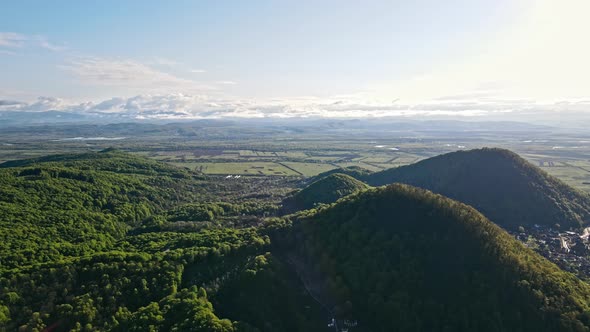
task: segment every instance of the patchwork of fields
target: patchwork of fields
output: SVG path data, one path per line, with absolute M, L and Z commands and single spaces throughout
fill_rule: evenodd
M 70 130 L 80 130 L 76 127 L 61 134 L 50 131 L 43 134 L 29 135 L 17 130 L 0 132 L 0 162 L 4 161 L 64 153 L 79 153 L 113 147 L 175 165 L 214 175 L 272 176 L 283 177 L 310 177 L 335 168 L 355 166 L 374 171 L 411 164 L 436 155 L 463 149 L 479 148 L 484 146 L 505 148 L 514 151 L 549 173 L 578 188 L 590 191 L 590 136 L 586 133 L 563 133 L 514 131 L 500 135 L 487 131 L 414 133 L 389 131 L 378 133 L 367 130 L 355 133 L 354 140 L 349 132 L 329 129 L 302 129 L 301 133 L 285 132 L 282 127 L 274 132 L 263 128 L 223 127 L 207 126 L 199 129 L 200 137 L 184 136 L 175 131 L 167 134 L 123 127 L 124 132 L 116 131 L 109 135 L 102 127 L 89 129 L 101 131 L 91 134 L 70 134 Z M 65 139 L 83 135 L 89 136 L 128 137 L 123 140 L 87 140 Z
M 590 160 L 574 160 L 544 155 L 534 155 L 532 156 L 525 156 L 534 164 L 544 170 L 548 173 L 560 179 L 570 185 L 590 192 Z
M 305 152 L 301 151 L 269 151 L 247 150 L 210 150 L 202 149 L 198 150 L 154 152 L 146 153 L 149 157 L 179 166 L 197 170 L 206 174 L 230 174 L 280 176 L 302 176 L 309 177 L 339 167 L 357 166 L 372 171 L 378 171 L 389 168 L 413 163 L 425 157 L 402 151 L 385 150 L 381 152 L 367 151 L 334 151 L 326 150 Z
M 428 157 L 407 151 L 368 149 L 364 151 L 360 149 L 353 149 L 345 151 L 340 150 L 286 151 L 228 150 L 219 150 L 213 151 L 207 150 L 141 153 L 159 160 L 179 166 L 197 170 L 207 174 L 223 175 L 227 174 L 269 176 L 299 176 L 310 177 L 338 167 L 358 166 L 371 171 L 378 171 L 389 168 L 411 164 Z M 523 153 L 523 156 L 542 169 L 549 173 L 578 188 L 590 191 L 590 160 L 581 158 L 572 158 L 539 153 Z

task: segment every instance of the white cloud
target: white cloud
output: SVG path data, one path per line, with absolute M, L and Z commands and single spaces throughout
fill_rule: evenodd
M 187 75 L 191 73 L 205 73 L 204 69 L 194 69 L 190 70 L 183 64 L 175 60 L 161 57 L 155 57 L 141 61 L 117 57 L 75 56 L 66 47 L 49 41 L 45 36 L 37 35 L 27 35 L 11 32 L 0 32 L 0 55 L 17 55 L 16 48 L 40 48 L 55 52 L 63 52 L 64 59 L 62 64 L 56 66 L 72 74 L 83 84 L 106 87 L 110 87 L 126 94 L 137 94 L 154 93 L 159 94 L 180 92 L 185 93 L 198 93 L 202 91 L 212 92 L 218 90 L 227 85 L 236 85 L 234 81 L 203 81 L 199 82 L 178 75 L 183 73 Z
M 44 111 L 49 110 L 58 110 L 91 114 L 115 115 L 119 118 L 140 119 L 187 119 L 210 118 L 369 118 L 392 117 L 419 119 L 459 119 L 539 121 L 543 119 L 553 119 L 562 115 L 570 115 L 586 116 L 590 115 L 590 100 L 584 100 L 542 104 L 526 100 L 459 100 L 455 97 L 426 103 L 402 104 L 394 102 L 382 103 L 371 102 L 340 96 L 324 99 L 309 97 L 286 99 L 256 100 L 244 100 L 216 97 L 208 95 L 174 93 L 174 94 L 139 95 L 129 98 L 113 98 L 97 103 L 78 103 L 68 102 L 61 99 L 43 97 L 30 104 L 11 101 L 0 102 L 0 110 Z
M 67 101 L 59 98 L 49 97 L 38 97 L 36 101 L 29 103 L 17 101 L 9 100 L 0 100 L 0 110 L 24 111 L 37 112 L 54 110 L 77 111 L 83 109 Z
M 40 47 L 41 48 L 56 52 L 66 50 L 66 47 L 52 43 L 46 37 L 38 35 L 27 35 L 11 32 L 0 32 L 0 47 L 11 48 L 20 48 L 26 46 Z M 4 50 L 3 54 L 10 53 L 14 54 L 14 52 Z
M 92 109 L 99 112 L 116 112 L 123 111 L 123 110 L 120 106 L 124 104 L 125 103 L 125 99 L 117 97 L 113 97 L 113 98 L 103 101 L 93 106 Z
M 155 57 L 146 62 L 146 63 L 150 65 L 164 66 L 169 67 L 173 67 L 181 65 L 181 63 L 175 60 L 161 57 Z
M 147 65 L 159 67 L 166 67 L 171 69 L 175 69 L 182 72 L 186 72 L 194 74 L 200 74 L 208 72 L 203 69 L 198 68 L 192 69 L 185 64 L 176 60 L 160 57 L 154 57 L 144 62 Z
M 64 46 L 55 44 L 48 41 L 45 37 L 39 36 L 35 38 L 38 45 L 41 47 L 50 51 L 57 52 L 65 51 L 67 48 Z
M 32 103 L 27 106 L 27 110 L 39 112 L 42 111 L 56 110 L 60 110 L 67 109 L 70 105 L 64 100 L 59 98 L 49 97 L 39 97 L 36 102 Z
M 81 82 L 91 85 L 98 85 L 116 87 L 125 87 L 150 92 L 194 91 L 207 90 L 215 90 L 214 86 L 210 84 L 199 83 L 188 79 L 182 78 L 166 72 L 159 70 L 140 62 L 128 59 L 116 58 L 84 57 L 73 58 L 67 65 L 59 66 L 63 69 L 75 75 Z
M 27 37 L 21 34 L 10 32 L 0 32 L 0 47 L 3 47 L 14 48 L 23 46 L 25 42 L 27 39 Z

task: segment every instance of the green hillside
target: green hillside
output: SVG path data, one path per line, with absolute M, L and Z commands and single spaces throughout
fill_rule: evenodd
M 191 173 L 183 169 L 175 167 L 146 158 L 133 155 L 113 148 L 109 148 L 98 152 L 92 152 L 77 154 L 50 155 L 44 157 L 29 159 L 10 161 L 0 164 L 0 168 L 26 167 L 41 166 L 56 166 L 77 168 L 81 170 L 104 171 L 108 171 L 123 174 L 149 175 L 166 176 L 174 178 L 181 178 L 198 177 L 195 173 Z
M 314 182 L 291 197 L 288 198 L 283 201 L 283 207 L 285 211 L 295 211 L 309 209 L 318 204 L 328 204 L 336 202 L 339 199 L 348 195 L 364 190 L 368 188 L 366 184 L 346 174 L 334 173 L 320 179 Z
M 136 226 L 145 218 L 178 202 L 193 199 L 199 195 L 195 188 L 197 184 L 193 179 L 199 177 L 184 170 L 118 151 L 108 150 L 102 152 L 77 155 L 62 155 L 0 164 L 0 233 L 4 235 L 0 245 L 0 269 L 22 266 L 35 262 L 45 262 L 64 257 L 74 257 L 104 249 L 123 236 L 130 227 Z
M 358 180 L 362 180 L 372 172 L 368 170 L 361 167 L 355 166 L 350 166 L 348 167 L 342 167 L 333 169 L 319 174 L 313 177 L 311 181 L 317 181 L 330 175 L 335 174 L 344 174 L 352 177 Z
M 334 310 L 340 318 L 358 321 L 357 331 L 588 331 L 590 326 L 590 286 L 526 248 L 474 209 L 463 204 L 418 188 L 398 184 L 366 191 L 343 199 L 338 204 L 295 218 L 286 230 L 290 235 L 282 239 L 283 248 L 307 263 L 307 268 L 324 276 L 323 285 L 334 304 Z
M 577 228 L 590 222 L 590 196 L 571 187 L 536 167 L 509 150 L 484 148 L 475 150 L 455 152 L 427 159 L 411 165 L 386 170 L 367 176 L 367 182 L 374 186 L 400 182 L 427 189 L 473 206 L 497 224 L 509 229 L 536 224 L 551 226 L 558 224 L 566 228 Z
M 324 331 L 326 318 L 322 310 L 306 293 L 299 281 L 291 275 L 285 264 L 269 252 L 270 240 L 257 229 L 239 222 L 246 212 L 253 218 L 277 209 L 271 203 L 252 200 L 239 203 L 217 202 L 216 191 L 222 191 L 225 197 L 232 194 L 231 189 L 192 172 L 115 150 L 106 150 L 101 152 L 48 157 L 2 164 L 0 171 L 0 331 L 211 331 Z M 277 302 L 276 294 L 283 294 L 288 298 Z M 231 229 L 225 224 L 240 226 Z
M 590 287 L 526 248 L 471 207 L 421 189 L 399 184 L 375 189 L 347 175 L 334 173 L 318 180 L 288 199 L 297 213 L 279 219 L 276 195 L 285 188 L 265 177 L 223 181 L 112 149 L 100 152 L 54 156 L 1 164 L 0 168 L 0 331 L 289 331 L 333 331 L 326 324 L 333 317 L 359 323 L 349 331 L 590 331 Z M 273 192 L 271 183 L 282 190 Z

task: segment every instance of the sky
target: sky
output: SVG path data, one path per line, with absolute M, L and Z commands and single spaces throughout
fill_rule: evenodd
M 547 112 L 590 112 L 590 45 L 587 41 L 590 30 L 590 0 L 521 0 L 311 1 L 107 1 L 21 1 L 4 1 L 0 15 L 0 110 L 44 111 L 53 109 L 76 112 L 126 112 L 137 117 L 354 117 L 402 116 L 506 117 Z

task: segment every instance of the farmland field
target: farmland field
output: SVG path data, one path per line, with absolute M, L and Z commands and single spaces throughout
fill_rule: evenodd
M 513 131 L 499 134 L 486 131 L 436 131 L 430 132 L 396 131 L 384 126 L 382 130 L 364 129 L 355 131 L 355 139 L 350 139 L 350 132 L 346 130 L 316 127 L 302 127 L 294 131 L 270 124 L 255 126 L 245 126 L 237 122 L 222 126 L 199 125 L 198 131 L 191 129 L 195 124 L 178 124 L 144 131 L 142 125 L 131 125 L 127 127 L 101 127 L 99 136 L 110 137 L 129 137 L 124 140 L 62 140 L 69 137 L 90 136 L 84 132 L 95 128 L 65 127 L 59 130 L 35 130 L 36 135 L 22 135 L 27 129 L 3 130 L 0 134 L 0 161 L 4 161 L 42 156 L 50 154 L 96 151 L 109 147 L 114 147 L 181 167 L 185 167 L 212 175 L 225 175 L 270 176 L 300 178 L 309 177 L 339 167 L 357 166 L 370 171 L 376 171 L 411 164 L 432 156 L 458 150 L 490 146 L 510 149 L 520 154 L 538 167 L 578 188 L 590 191 L 590 138 L 586 132 L 560 133 L 555 134 L 549 130 Z M 190 128 L 191 136 L 178 135 L 177 128 Z
M 208 174 L 215 174 L 222 175 L 226 174 L 239 175 L 263 175 L 286 176 L 295 176 L 300 174 L 280 164 L 271 162 L 228 162 L 222 163 L 212 162 L 196 162 L 194 163 L 174 163 L 179 166 L 186 167 Z
M 283 162 L 282 164 L 289 167 L 294 170 L 298 172 L 304 176 L 314 176 L 320 173 L 336 168 L 334 165 L 325 163 L 315 163 L 293 162 Z

